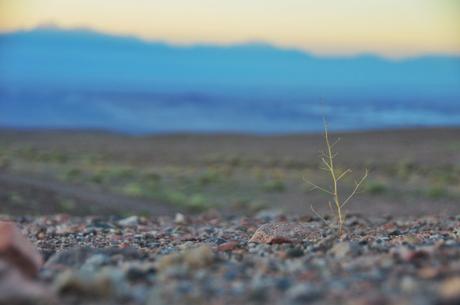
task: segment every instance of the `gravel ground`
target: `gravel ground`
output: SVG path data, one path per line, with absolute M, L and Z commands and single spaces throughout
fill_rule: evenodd
M 46 261 L 34 283 L 44 288 L 57 304 L 293 304 L 460 304 L 460 216 L 411 218 L 380 217 L 368 218 L 352 215 L 347 218 L 346 234 L 339 239 L 330 228 L 318 219 L 307 217 L 291 217 L 265 212 L 252 218 L 223 216 L 209 212 L 198 216 L 189 217 L 179 214 L 174 217 L 145 218 L 134 216 L 126 218 L 104 217 L 74 217 L 63 215 L 44 217 L 22 217 L 13 219 L 38 249 Z M 264 225 L 273 227 L 275 231 L 264 231 L 265 240 L 258 240 L 257 235 L 250 241 L 257 229 Z M 296 235 L 277 233 L 277 228 L 296 227 Z M 30 294 L 30 304 L 46 303 L 39 294 Z M 27 289 L 20 293 L 27 296 Z M 14 301 L 14 293 L 9 300 Z

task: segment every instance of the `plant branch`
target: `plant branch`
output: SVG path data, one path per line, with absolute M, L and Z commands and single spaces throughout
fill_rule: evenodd
M 368 170 L 366 169 L 364 174 L 362 177 L 359 182 L 355 182 L 355 186 L 352 192 L 347 198 L 341 205 L 341 207 L 344 207 L 354 196 L 358 191 L 360 187 L 367 177 L 368 175 Z
M 304 177 L 303 180 L 307 183 L 309 184 L 314 188 L 310 190 L 312 191 L 318 189 L 322 191 L 331 195 L 333 194 L 332 192 L 322 187 L 315 184 L 308 180 Z

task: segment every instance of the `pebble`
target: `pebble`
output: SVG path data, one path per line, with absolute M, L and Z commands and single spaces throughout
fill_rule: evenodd
M 314 287 L 310 284 L 303 283 L 301 284 L 297 284 L 287 290 L 286 295 L 289 300 L 294 302 L 295 303 L 300 303 L 302 304 L 313 301 L 319 297 L 320 297 L 321 293 L 319 289 Z
M 0 222 L 0 258 L 14 266 L 25 275 L 31 277 L 35 277 L 43 262 L 40 254 L 27 238 L 23 236 L 23 235 L 13 222 Z
M 196 269 L 203 268 L 213 263 L 215 257 L 214 253 L 210 247 L 206 245 L 203 245 L 196 248 L 187 249 L 179 253 L 175 252 L 164 256 L 160 258 L 155 265 L 161 272 L 169 268 L 176 266 L 184 266 L 190 269 Z
M 55 291 L 60 294 L 65 294 L 76 295 L 86 297 L 92 297 L 107 298 L 121 292 L 121 287 L 116 283 L 121 283 L 121 279 L 124 275 L 119 272 L 121 271 L 114 269 L 106 269 L 97 273 L 80 270 L 81 271 L 68 270 L 59 274 L 56 278 L 53 284 Z
M 304 251 L 299 247 L 292 247 L 294 248 L 289 248 L 286 252 L 286 256 L 289 258 L 295 258 L 302 257 L 304 255 Z
M 0 304 L 8 305 L 17 304 L 29 305 L 36 304 L 58 304 L 55 295 L 42 283 L 36 282 L 16 268 L 0 258 Z
M 231 251 L 238 247 L 239 243 L 236 241 L 231 241 L 223 243 L 219 245 L 218 244 L 217 250 L 219 251 L 228 252 L 226 251 Z
M 254 234 L 249 241 L 249 242 L 269 244 L 293 243 L 297 243 L 301 242 L 305 239 L 318 239 L 318 232 L 313 231 L 312 228 L 306 225 L 297 223 L 286 223 L 270 223 L 264 224 L 258 228 Z
M 357 243 L 347 242 L 339 242 L 334 245 L 329 251 L 329 253 L 335 256 L 335 257 L 339 259 L 343 259 L 347 257 L 355 256 L 359 251 L 359 247 Z
M 119 221 L 118 222 L 119 225 L 123 227 L 130 226 L 135 226 L 139 224 L 139 217 L 137 216 L 131 216 L 126 218 L 125 218 Z
M 185 224 L 186 220 L 184 215 L 181 213 L 177 213 L 175 216 L 175 223 L 178 224 Z
M 185 264 L 189 267 L 193 269 L 206 267 L 207 266 L 213 263 L 214 259 L 214 253 L 210 247 L 206 245 L 203 245 L 196 248 L 188 250 L 189 251 L 184 251 L 183 255 Z
M 401 284 L 400 284 L 402 291 L 406 292 L 407 293 L 412 293 L 416 290 L 417 286 L 417 284 L 415 280 L 412 277 L 408 276 L 404 276 L 401 281 Z
M 441 297 L 445 300 L 447 300 L 451 302 L 458 301 L 460 304 L 460 276 L 450 278 L 442 282 L 439 289 Z

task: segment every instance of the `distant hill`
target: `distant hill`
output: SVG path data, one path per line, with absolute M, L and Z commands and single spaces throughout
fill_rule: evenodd
M 97 127 L 135 131 L 172 131 L 179 130 L 218 131 L 233 130 L 265 132 L 310 130 L 318 124 L 319 113 L 324 112 L 335 119 L 339 128 L 362 128 L 413 125 L 460 124 L 460 56 L 431 56 L 402 60 L 391 60 L 369 55 L 350 57 L 317 57 L 298 50 L 281 49 L 258 42 L 232 46 L 199 45 L 195 46 L 174 46 L 159 42 L 149 42 L 130 37 L 120 37 L 83 30 L 65 30 L 53 28 L 40 28 L 35 30 L 0 34 L 0 105 L 3 110 L 0 114 L 0 124 L 12 126 L 75 127 Z M 321 98 L 325 100 L 325 107 L 320 102 Z

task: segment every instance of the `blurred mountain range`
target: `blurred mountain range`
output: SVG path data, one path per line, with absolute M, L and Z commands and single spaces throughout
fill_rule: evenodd
M 335 129 L 360 129 L 417 126 L 460 125 L 460 56 L 429 56 L 397 60 L 368 55 L 349 57 L 319 57 L 298 50 L 284 49 L 260 43 L 250 43 L 232 46 L 203 45 L 183 46 L 104 34 L 88 30 L 66 30 L 55 28 L 38 28 L 33 30 L 0 34 L 0 126 L 26 128 L 102 128 L 136 133 L 189 131 L 196 132 L 246 132 L 267 133 L 313 131 L 321 129 L 321 117 L 326 114 Z

